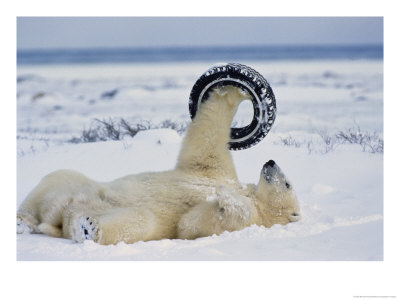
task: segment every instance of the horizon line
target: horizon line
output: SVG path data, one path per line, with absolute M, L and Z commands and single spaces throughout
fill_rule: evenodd
M 267 45 L 263 44 L 245 45 L 171 45 L 149 46 L 114 46 L 116 47 L 108 46 L 88 46 L 79 47 L 75 46 L 69 47 L 42 47 L 44 48 L 36 47 L 16 48 L 17 52 L 33 51 L 65 51 L 94 50 L 154 50 L 161 49 L 165 50 L 172 49 L 201 49 L 214 48 L 225 49 L 230 48 L 235 49 L 242 48 L 240 49 L 253 48 L 324 48 L 337 47 L 342 48 L 349 47 L 378 47 L 383 48 L 385 44 L 379 43 L 326 43 L 304 44 L 286 44 L 279 44 Z

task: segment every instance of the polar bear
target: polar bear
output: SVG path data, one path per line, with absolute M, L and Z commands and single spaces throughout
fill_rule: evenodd
M 300 218 L 299 207 L 296 195 L 290 182 L 273 160 L 269 160 L 262 168 L 258 185 L 251 184 L 243 185 L 239 183 L 228 146 L 231 123 L 241 101 L 249 98 L 248 94 L 239 88 L 232 86 L 217 87 L 211 92 L 208 100 L 201 105 L 193 121 L 188 128 L 181 149 L 175 169 L 170 171 L 138 174 L 126 176 L 107 183 L 96 182 L 77 172 L 68 170 L 60 170 L 47 175 L 30 193 L 21 205 L 17 213 L 17 233 L 43 233 L 51 236 L 68 238 L 78 242 L 92 240 L 103 245 L 165 239 L 193 239 L 229 231 L 239 230 L 254 224 L 270 227 L 275 224 L 285 224 L 296 221 Z

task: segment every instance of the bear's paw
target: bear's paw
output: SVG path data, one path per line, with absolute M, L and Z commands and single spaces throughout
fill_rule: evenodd
M 85 240 L 92 240 L 96 242 L 100 240 L 101 235 L 101 231 L 97 220 L 91 217 L 83 216 L 82 216 L 79 221 L 79 225 L 77 234 L 76 239 L 78 242 L 82 242 Z

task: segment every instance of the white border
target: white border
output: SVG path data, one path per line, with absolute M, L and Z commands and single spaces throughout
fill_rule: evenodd
M 24 263 L 15 261 L 15 228 L 11 224 L 15 224 L 15 204 L 2 210 L 1 224 L 3 229 L 1 273 L 3 297 L 22 299 L 26 298 L 55 299 L 117 298 L 159 299 L 169 297 L 176 299 L 350 299 L 358 295 L 400 295 L 398 286 L 399 254 L 398 224 L 399 202 L 397 175 L 399 167 L 398 119 L 399 107 L 398 79 L 399 75 L 398 12 L 396 1 L 342 1 L 256 1 L 250 0 L 242 2 L 204 0 L 191 3 L 187 1 L 141 1 L 140 5 L 132 1 L 127 7 L 124 1 L 41 1 L 20 1 L 3 4 L 1 16 L 2 51 L 0 56 L 2 93 L 1 128 L 2 139 L 1 172 L 2 188 L 6 190 L 2 200 L 7 206 L 15 196 L 15 126 L 16 122 L 15 105 L 10 99 L 15 99 L 15 22 L 15 16 L 85 16 L 96 15 L 100 16 L 137 15 L 158 16 L 162 15 L 179 16 L 257 16 L 269 15 L 294 16 L 384 16 L 385 36 L 385 156 L 385 236 L 385 253 L 383 262 L 290 262 L 217 263 L 205 262 L 182 263 L 172 262 L 166 263 L 146 262 L 100 263 L 48 262 Z

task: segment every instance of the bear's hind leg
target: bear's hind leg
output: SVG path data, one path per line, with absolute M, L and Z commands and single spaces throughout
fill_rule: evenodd
M 72 236 L 72 239 L 78 242 L 82 242 L 86 240 L 92 240 L 100 244 L 106 245 L 111 244 L 116 244 L 120 242 L 131 243 L 148 240 L 157 239 L 158 237 L 154 231 L 156 227 L 156 219 L 154 215 L 151 211 L 146 209 L 122 207 L 108 210 L 100 214 L 88 214 L 81 217 L 76 221 Z
M 18 212 L 17 215 L 17 234 L 34 233 L 40 233 L 38 226 L 39 223 L 36 218 L 35 218 L 29 214 Z
M 60 227 L 55 226 L 51 224 L 46 223 L 42 223 L 38 225 L 38 229 L 41 233 L 54 237 L 58 237 L 56 238 L 62 237 L 62 228 Z
M 57 237 L 62 237 L 62 230 L 61 228 L 48 223 L 40 223 L 32 216 L 28 214 L 19 212 L 18 214 L 17 212 L 17 234 L 36 233 L 42 233 L 50 236 Z

